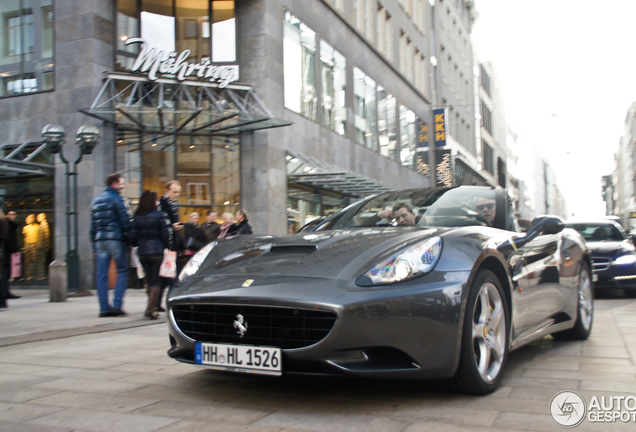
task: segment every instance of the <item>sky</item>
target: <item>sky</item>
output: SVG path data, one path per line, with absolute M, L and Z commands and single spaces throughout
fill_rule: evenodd
M 480 61 L 493 61 L 504 97 L 506 121 L 511 126 L 517 126 L 523 129 L 527 144 L 535 144 L 556 174 L 559 188 L 567 200 L 568 211 L 576 217 L 593 217 L 605 214 L 605 206 L 601 196 L 601 176 L 613 173 L 615 154 L 624 131 L 627 111 L 636 99 L 636 0 L 475 0 L 479 17 L 473 35 L 477 43 Z

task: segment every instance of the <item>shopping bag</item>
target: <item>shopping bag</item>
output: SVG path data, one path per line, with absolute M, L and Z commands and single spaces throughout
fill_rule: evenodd
M 108 276 L 108 289 L 112 291 L 115 287 L 117 282 L 118 274 L 117 270 L 116 261 L 115 260 L 111 258 L 109 265 Z
M 161 264 L 159 272 L 159 276 L 172 279 L 176 278 L 176 259 L 177 255 L 176 251 L 165 250 L 163 260 Z
M 10 277 L 11 279 L 16 278 L 21 276 L 21 253 L 19 252 L 15 252 L 10 255 L 11 259 L 11 270 Z

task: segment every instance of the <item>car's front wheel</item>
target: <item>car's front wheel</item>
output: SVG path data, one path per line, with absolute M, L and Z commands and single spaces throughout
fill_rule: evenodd
M 483 269 L 478 271 L 469 293 L 463 327 L 460 361 L 454 380 L 457 386 L 461 391 L 472 394 L 485 394 L 490 393 L 498 387 L 503 377 L 503 372 L 508 352 L 509 328 L 509 309 L 501 284 L 493 272 Z

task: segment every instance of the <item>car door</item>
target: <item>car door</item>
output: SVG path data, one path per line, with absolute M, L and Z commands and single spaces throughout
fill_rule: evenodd
M 531 331 L 534 327 L 542 325 L 544 321 L 563 309 L 563 289 L 560 278 L 561 256 L 559 251 L 560 245 L 561 233 L 549 234 L 544 233 L 537 236 L 526 243 L 523 247 L 520 277 L 518 279 L 520 290 L 520 302 L 525 313 L 524 329 Z

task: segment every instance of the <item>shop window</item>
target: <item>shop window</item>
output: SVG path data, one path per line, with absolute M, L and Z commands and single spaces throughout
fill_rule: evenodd
M 12 277 L 14 281 L 27 281 L 31 283 L 46 279 L 48 274 L 48 266 L 52 261 L 54 213 L 53 190 L 53 176 L 26 178 L 5 178 L 0 181 L 0 206 L 4 209 L 5 213 L 11 210 L 17 212 L 14 229 L 20 250 L 22 264 L 18 273 Z M 31 162 L 48 165 L 53 164 L 53 154 L 46 149 L 34 154 L 40 144 L 27 145 L 12 157 L 22 159 L 32 155 Z M 9 145 L 0 150 L 0 157 L 4 157 L 17 149 L 17 145 Z
M 167 182 L 175 178 L 181 183 L 182 191 L 179 200 L 180 208 L 179 213 L 182 220 L 187 220 L 190 214 L 195 211 L 203 216 L 212 206 L 220 214 L 227 212 L 234 214 L 240 204 L 240 181 L 238 137 L 183 136 L 166 136 L 119 130 L 117 134 L 116 170 L 123 175 L 126 181 L 125 196 L 129 199 L 133 212 L 143 190 L 152 190 L 161 195 Z
M 0 2 L 0 55 L 3 59 L 0 63 L 0 76 L 2 80 L 0 87 L 0 97 L 14 96 L 26 93 L 45 91 L 53 89 L 53 80 L 47 77 L 52 75 L 53 71 L 53 0 L 16 0 L 9 2 Z
M 325 41 L 321 39 L 321 58 L 322 80 L 322 102 L 323 124 L 341 135 L 346 135 L 347 112 L 346 101 L 346 61 L 343 55 L 341 54 Z
M 284 93 L 285 107 L 312 120 L 316 120 L 317 91 L 316 86 L 316 35 L 312 30 L 296 17 L 289 12 L 285 12 L 284 33 L 283 47 L 284 51 Z
M 416 118 L 415 113 L 407 108 L 403 105 L 400 105 L 400 160 L 402 165 L 414 169 L 415 167 L 414 163 L 415 163 L 414 159 L 416 146 Z
M 397 156 L 396 152 L 397 140 L 396 103 L 395 97 L 388 92 L 382 87 L 378 85 L 378 138 L 380 149 L 380 154 L 391 159 L 396 160 Z
M 377 151 L 376 134 L 377 136 L 376 119 L 376 108 L 375 81 L 368 76 L 358 68 L 354 66 L 354 105 L 355 127 L 355 138 L 357 142 L 366 146 Z

